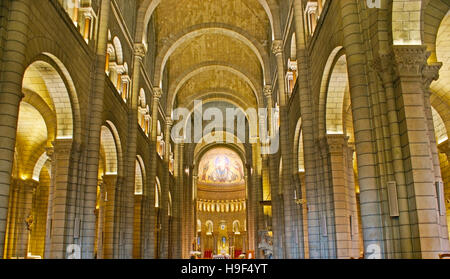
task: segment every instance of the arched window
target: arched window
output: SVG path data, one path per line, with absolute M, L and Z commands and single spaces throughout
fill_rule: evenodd
M 158 177 L 156 177 L 155 180 L 156 180 L 155 183 L 155 208 L 159 208 L 160 206 L 160 196 L 161 190 L 160 181 Z
M 126 103 L 128 99 L 130 94 L 131 77 L 128 74 L 128 63 L 124 62 L 122 46 L 119 37 L 114 37 L 111 41 L 111 34 L 108 30 L 108 37 L 109 41 L 107 45 L 105 72 L 109 76 L 111 81 L 114 85 L 118 93 Z
M 60 0 L 64 9 L 70 17 L 72 21 L 79 31 L 83 38 L 88 44 L 93 37 L 93 32 L 95 25 L 95 21 L 97 20 L 97 16 L 94 10 L 91 6 L 90 1 L 70 0 Z
M 233 233 L 237 235 L 241 234 L 240 233 L 240 222 L 237 220 L 236 219 L 233 223 L 232 230 L 233 228 Z
M 207 220 L 205 224 L 206 228 L 206 234 L 208 235 L 212 235 L 213 231 L 213 222 L 211 220 L 208 220 L 208 222 Z
M 308 1 L 305 8 L 305 16 L 309 33 L 312 36 L 314 33 L 318 20 L 318 8 L 319 4 L 317 0 L 315 1 Z

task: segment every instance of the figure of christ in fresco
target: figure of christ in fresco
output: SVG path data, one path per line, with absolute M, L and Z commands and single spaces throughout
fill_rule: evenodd
M 230 169 L 230 161 L 228 157 L 224 156 L 218 156 L 215 161 L 214 163 L 215 167 L 214 171 L 210 175 L 209 179 L 215 182 L 219 182 L 223 183 L 235 181 L 237 177 Z

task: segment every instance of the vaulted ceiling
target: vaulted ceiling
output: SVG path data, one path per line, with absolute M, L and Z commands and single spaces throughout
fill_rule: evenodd
M 188 107 L 194 98 L 206 100 L 210 97 L 218 99 L 236 99 L 235 103 L 249 107 L 257 107 L 261 102 L 262 88 L 269 76 L 269 54 L 272 36 L 271 19 L 259 0 L 162 0 L 154 10 L 153 17 L 156 28 L 156 55 L 154 84 L 168 84 L 168 107 L 168 111 L 178 106 Z

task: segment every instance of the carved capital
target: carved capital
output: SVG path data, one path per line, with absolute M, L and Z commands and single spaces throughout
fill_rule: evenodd
M 385 78 L 386 76 L 391 77 L 395 74 L 395 57 L 393 53 L 389 53 L 387 54 L 380 54 L 377 58 L 373 60 L 370 66 L 383 81 L 386 82 Z
M 394 54 L 396 65 L 397 75 L 400 77 L 421 77 L 424 69 L 427 65 L 427 60 L 430 54 L 431 53 L 427 51 L 425 46 L 394 46 Z
M 337 134 L 335 135 L 327 135 L 326 140 L 328 147 L 329 152 L 333 154 L 336 153 L 343 154 L 343 151 L 344 147 L 347 147 L 348 137 L 342 134 Z
M 450 141 L 448 140 L 447 140 L 443 142 L 438 145 L 438 149 L 440 153 L 446 154 L 449 159 L 450 159 Z
M 146 55 L 147 49 L 145 45 L 141 43 L 136 43 L 134 46 L 134 53 L 135 57 L 141 58 L 141 59 Z
M 272 44 L 272 50 L 273 54 L 278 55 L 278 54 L 282 54 L 283 50 L 283 41 L 281 40 L 274 40 Z
M 439 78 L 439 72 L 443 64 L 441 63 L 434 63 L 430 65 L 426 65 L 423 69 L 422 73 L 423 85 L 425 90 L 428 91 L 432 82 L 438 80 Z
M 173 121 L 171 118 L 167 117 L 165 121 L 166 125 L 166 126 L 169 130 L 173 125 L 174 122 Z
M 158 87 L 154 87 L 156 88 L 153 88 L 153 97 L 154 99 L 159 101 L 161 99 L 162 95 L 162 89 Z
M 55 155 L 64 156 L 70 156 L 70 154 L 72 150 L 73 143 L 72 139 L 58 139 L 53 142 L 53 143 Z
M 272 86 L 270 85 L 266 85 L 264 88 L 263 92 L 265 97 L 268 98 L 272 98 L 273 93 L 272 88 Z

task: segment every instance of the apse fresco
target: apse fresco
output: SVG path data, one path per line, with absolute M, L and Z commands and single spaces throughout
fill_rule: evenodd
M 244 177 L 244 171 L 242 161 L 236 152 L 226 148 L 217 148 L 207 152 L 203 157 L 199 166 L 199 182 L 206 184 L 226 184 L 231 185 L 240 184 L 245 182 Z

